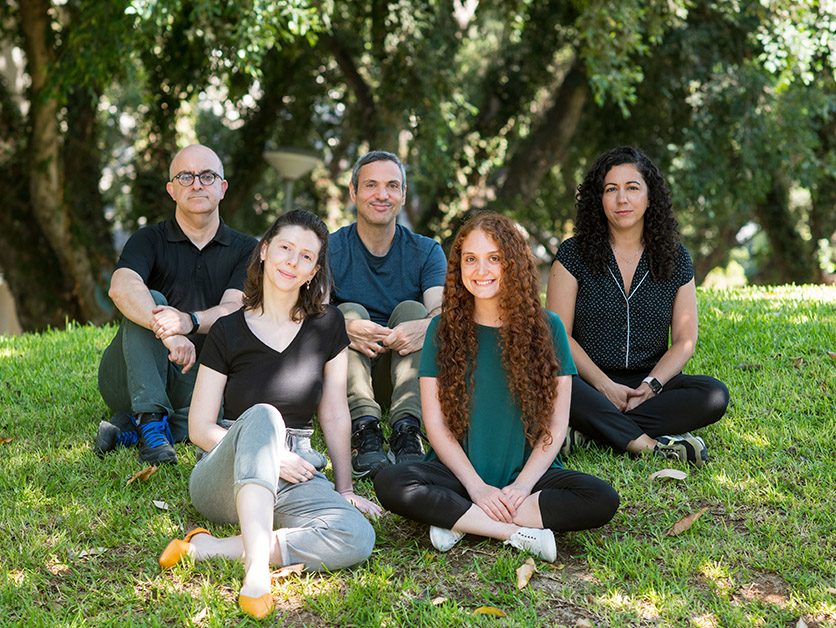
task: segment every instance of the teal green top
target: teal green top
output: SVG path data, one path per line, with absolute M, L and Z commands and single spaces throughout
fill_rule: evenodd
M 503 369 L 499 347 L 500 337 L 499 329 L 477 325 L 477 351 L 474 388 L 471 398 L 472 408 L 468 430 L 460 444 L 475 470 L 488 485 L 502 488 L 512 483 L 522 469 L 531 452 L 525 438 L 521 409 L 514 400 Z M 548 318 L 553 334 L 553 342 L 561 375 L 575 375 L 577 371 L 571 354 L 563 324 L 557 315 L 547 311 Z M 428 328 L 420 359 L 419 377 L 438 377 L 437 350 L 435 340 L 438 317 L 434 317 Z M 438 460 L 436 453 L 430 449 L 426 460 Z M 558 458 L 552 463 L 552 468 L 563 467 Z

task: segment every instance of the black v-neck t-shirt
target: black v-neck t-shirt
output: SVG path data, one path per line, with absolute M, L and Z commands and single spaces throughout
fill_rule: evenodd
M 218 319 L 211 328 L 202 352 L 201 365 L 228 376 L 224 397 L 224 419 L 234 420 L 251 407 L 259 403 L 269 403 L 281 412 L 287 427 L 299 429 L 312 427 L 313 416 L 322 397 L 324 365 L 349 345 L 343 314 L 335 307 L 328 304 L 322 314 L 305 319 L 293 340 L 281 353 L 262 342 L 247 325 L 243 309 Z

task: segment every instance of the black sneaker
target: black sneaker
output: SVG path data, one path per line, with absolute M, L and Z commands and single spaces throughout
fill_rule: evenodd
M 137 429 L 136 419 L 125 412 L 118 412 L 108 421 L 102 420 L 99 424 L 94 444 L 94 449 L 95 453 L 101 456 L 119 446 L 133 446 L 138 442 L 139 436 Z
M 708 460 L 707 448 L 702 438 L 688 433 L 677 435 L 660 436 L 656 438 L 657 444 L 654 449 L 654 453 L 669 459 L 677 459 L 683 462 L 687 462 L 699 467 L 703 466 Z
M 141 460 L 152 464 L 169 463 L 177 463 L 178 459 L 175 451 L 171 444 L 173 439 L 167 424 L 167 415 L 159 413 L 144 413 L 139 415 L 139 422 L 138 427 L 140 451 L 139 456 Z
M 389 440 L 390 446 L 389 459 L 392 463 L 397 464 L 408 462 L 416 462 L 423 461 L 425 453 L 421 439 L 426 438 L 422 433 L 419 427 L 409 423 L 403 425 L 399 425 L 392 433 Z
M 358 428 L 352 433 L 351 442 L 352 447 L 351 458 L 353 476 L 357 478 L 368 476 L 373 477 L 379 471 L 387 466 L 388 461 L 383 449 L 384 436 L 376 419 L 370 419 L 359 424 Z

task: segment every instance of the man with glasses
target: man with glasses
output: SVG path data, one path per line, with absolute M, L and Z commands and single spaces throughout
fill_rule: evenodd
M 216 153 L 203 145 L 191 145 L 179 151 L 171 163 L 166 189 L 176 205 L 173 218 L 139 230 L 126 243 L 111 279 L 109 295 L 123 317 L 117 334 L 102 356 L 98 378 L 99 390 L 114 417 L 100 423 L 94 447 L 100 455 L 120 445 L 140 444 L 140 460 L 153 464 L 178 462 L 172 443 L 188 438 L 187 417 L 197 371 L 196 364 L 205 336 L 215 320 L 240 308 L 248 262 L 257 241 L 224 225 L 217 208 L 229 185 L 223 175 L 223 167 Z

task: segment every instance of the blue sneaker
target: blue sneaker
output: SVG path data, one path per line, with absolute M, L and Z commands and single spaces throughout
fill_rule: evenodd
M 169 463 L 177 463 L 178 459 L 175 451 L 171 444 L 173 439 L 167 424 L 167 415 L 159 413 L 141 413 L 138 426 L 140 451 L 139 456 L 141 460 L 152 464 Z
M 135 418 L 125 412 L 119 411 L 108 421 L 102 420 L 99 424 L 94 444 L 94 450 L 97 455 L 102 456 L 106 453 L 120 446 L 128 447 L 136 445 L 139 439 L 139 434 L 137 430 L 137 423 Z

